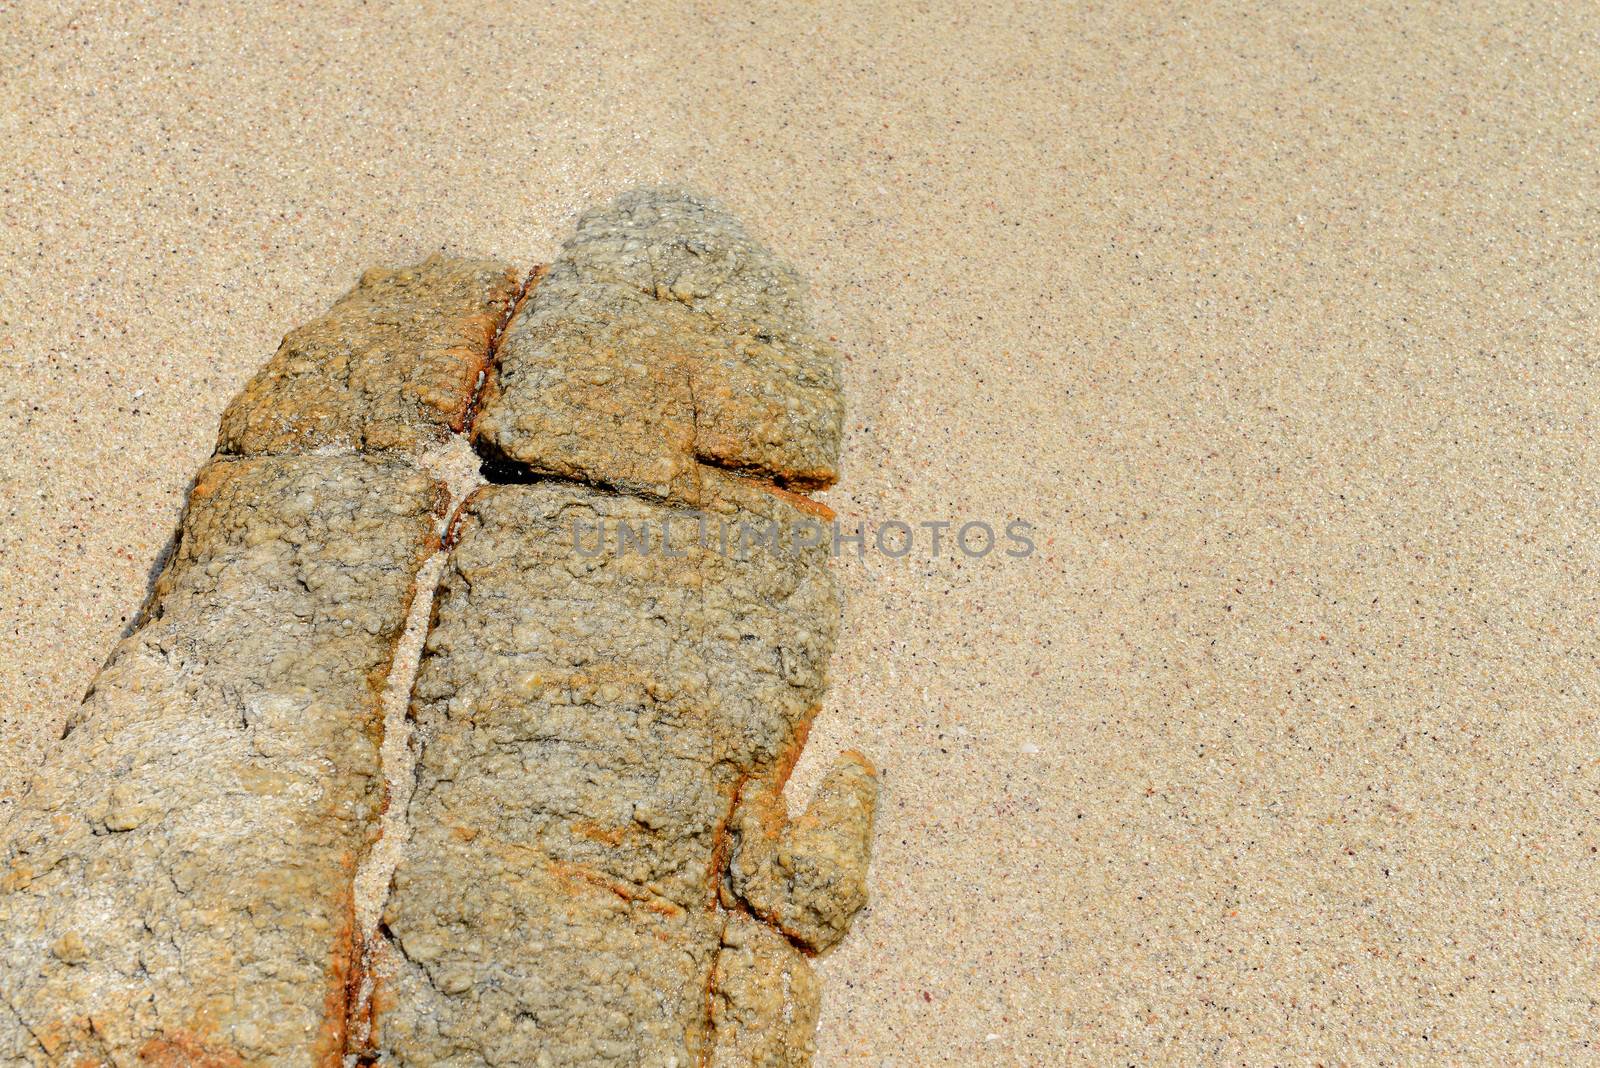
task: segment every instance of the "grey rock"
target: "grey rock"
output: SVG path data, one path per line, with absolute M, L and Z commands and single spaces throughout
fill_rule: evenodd
M 482 451 L 540 472 L 665 494 L 703 463 L 751 473 L 799 489 L 820 488 L 836 482 L 842 419 L 839 355 L 809 328 L 800 278 L 750 237 L 736 220 L 704 199 L 683 193 L 638 191 L 587 215 L 506 335 L 474 434 Z
M 839 609 L 817 524 L 831 513 L 799 493 L 836 479 L 841 415 L 838 357 L 809 330 L 800 280 L 721 211 L 693 195 L 643 192 L 590 215 L 532 297 L 502 264 L 445 260 L 371 273 L 323 318 L 294 332 L 223 416 L 217 454 L 197 478 L 174 551 L 147 604 L 0 833 L 0 1064 L 333 1065 L 354 1057 L 407 1065 L 803 1066 L 810 1061 L 820 993 L 807 958 L 836 944 L 863 903 L 877 778 L 864 757 L 847 753 L 798 820 L 787 819 L 781 792 L 822 702 Z M 422 448 L 470 427 L 487 376 L 476 442 L 502 483 L 478 488 L 456 515 L 410 710 L 421 748 L 408 814 L 411 831 L 370 946 L 356 928 L 355 882 L 384 807 L 380 701 L 424 561 L 437 552 L 448 492 L 418 461 Z
M 218 454 L 197 476 L 174 550 L 132 632 L 115 650 L 0 833 L 0 1064 L 334 1065 L 343 1061 L 349 997 L 362 956 L 353 921 L 353 874 L 371 841 L 382 800 L 376 755 L 382 727 L 378 699 L 423 561 L 436 550 L 445 489 L 406 456 L 384 448 L 415 445 L 460 426 L 519 285 L 503 265 L 434 259 L 418 267 L 371 271 L 328 315 L 296 331 L 224 415 Z
M 178 543 L 144 623 L 118 646 L 0 838 L 0 1064 L 335 1064 L 342 1054 L 345 994 L 356 961 L 351 880 L 381 802 L 376 754 L 377 696 L 411 596 L 413 573 L 436 544 L 441 488 L 407 461 L 348 456 L 217 459 L 198 477 Z
M 808 333 L 798 278 L 705 201 L 679 194 L 635 193 L 589 216 L 508 329 L 477 427 L 478 448 L 533 484 L 486 486 L 466 506 L 446 569 L 411 707 L 423 746 L 410 813 L 413 838 L 396 871 L 374 964 L 373 1053 L 383 1063 L 415 1065 L 802 1065 L 809 1062 L 820 993 L 806 956 L 835 944 L 864 903 L 876 778 L 865 758 L 848 753 L 800 820 L 787 821 L 780 794 L 820 705 L 839 612 L 824 539 L 800 532 L 832 514 L 791 490 L 826 485 L 836 476 L 840 412 L 836 356 Z

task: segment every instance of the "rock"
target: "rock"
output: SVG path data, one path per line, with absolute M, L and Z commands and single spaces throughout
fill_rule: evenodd
M 410 445 L 461 421 L 517 285 L 505 267 L 434 259 L 413 271 L 374 271 L 327 316 L 289 336 L 279 354 L 227 410 L 217 455 L 196 478 L 174 550 L 133 630 L 117 647 L 0 833 L 0 1064 L 336 1065 L 343 1062 L 348 998 L 360 958 L 353 915 L 353 875 L 373 836 L 382 799 L 377 754 L 382 727 L 378 699 L 423 561 L 436 550 L 446 494 L 410 457 L 379 446 Z
M 736 913 L 727 917 L 712 979 L 710 1009 L 715 1042 L 709 1068 L 804 1068 L 811 1063 L 820 1004 L 819 983 L 804 955 L 777 930 L 744 914 Z
M 840 412 L 836 357 L 807 330 L 798 281 L 727 216 L 692 196 L 638 193 L 589 216 L 507 331 L 476 432 L 506 484 L 481 488 L 462 510 L 411 707 L 424 744 L 409 816 L 414 835 L 396 871 L 375 964 L 373 1055 L 386 1064 L 625 1065 L 801 1065 L 809 1063 L 820 992 L 804 953 L 834 945 L 863 903 L 876 780 L 866 760 L 850 755 L 792 827 L 779 795 L 821 701 L 839 613 L 825 545 L 783 536 L 830 512 L 789 489 L 826 485 L 836 476 Z M 744 526 L 780 535 L 741 539 Z
M 0 870 L 8 876 L 0 901 L 0 1064 L 129 1063 L 149 1042 L 192 1044 L 220 1063 L 332 1065 L 342 1056 L 344 993 L 354 967 L 352 879 L 381 802 L 375 744 L 379 727 L 377 693 L 412 596 L 412 575 L 434 548 L 441 490 L 407 460 L 352 456 L 223 458 L 212 461 L 198 477 L 177 546 L 142 625 L 116 648 L 85 702 L 0 835 Z
M 641 190 L 587 215 L 507 334 L 474 431 L 480 451 L 534 471 L 665 495 L 703 463 L 746 472 L 798 489 L 822 488 L 837 480 L 842 411 L 838 355 L 810 329 L 804 308 L 804 286 L 796 273 L 751 239 L 737 221 L 698 196 Z
M 557 1064 L 700 1062 L 711 1044 L 707 994 L 726 918 L 718 905 L 718 876 L 726 860 L 728 816 L 745 779 L 788 762 L 820 701 L 837 610 L 834 590 L 821 549 L 725 558 L 715 544 L 687 546 L 682 556 L 620 552 L 613 543 L 575 575 L 558 564 L 572 556 L 571 525 L 659 524 L 692 509 L 560 482 L 482 487 L 466 506 L 435 605 L 435 623 L 413 695 L 415 720 L 426 739 L 409 816 L 414 835 L 396 873 L 386 916 L 389 949 L 377 1048 L 398 1063 L 529 1063 L 521 1054 L 539 1049 Z M 794 505 L 741 479 L 710 470 L 701 477 L 738 516 L 766 520 L 801 517 Z M 471 991 L 444 979 L 459 967 L 487 965 L 494 981 Z
M 788 821 L 780 794 L 822 700 L 839 611 L 824 540 L 789 537 L 831 513 L 799 493 L 836 479 L 841 413 L 837 356 L 809 331 L 799 279 L 707 201 L 681 193 L 635 193 L 588 217 L 532 299 L 501 264 L 434 259 L 412 268 L 372 271 L 324 317 L 295 331 L 224 415 L 216 454 L 197 477 L 173 552 L 145 606 L 0 833 L 0 1063 L 331 1066 L 365 1056 L 390 1065 L 802 1066 L 810 1062 L 820 992 L 806 956 L 835 944 L 864 903 L 876 779 L 866 759 L 847 754 L 799 820 Z M 411 832 L 370 947 L 355 928 L 355 883 L 383 807 L 380 700 L 424 563 L 437 553 L 448 493 L 418 460 L 419 449 L 470 427 L 483 376 L 489 377 L 476 439 L 491 478 L 458 511 L 410 706 L 421 749 L 408 811 Z M 575 520 L 601 535 L 576 543 Z
M 811 953 L 830 949 L 844 936 L 854 915 L 865 905 L 867 860 L 878 787 L 874 768 L 859 753 L 847 752 L 821 783 L 802 817 L 789 822 L 779 780 L 771 780 L 743 793 L 733 823 L 734 840 L 728 871 L 730 890 L 740 902 Z
M 219 452 L 247 455 L 305 452 L 327 445 L 356 450 L 415 449 L 463 429 L 479 378 L 484 373 L 493 340 L 522 288 L 517 273 L 502 263 L 435 257 L 416 267 L 367 270 L 356 288 L 339 300 L 327 314 L 288 333 L 277 353 L 236 398 L 222 417 Z

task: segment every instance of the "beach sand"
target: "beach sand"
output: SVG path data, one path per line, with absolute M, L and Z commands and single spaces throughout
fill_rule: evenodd
M 849 598 L 831 694 L 791 790 L 799 800 L 841 747 L 862 748 L 885 772 L 869 910 L 827 959 L 819 1065 L 1594 1063 L 1600 1026 L 1600 746 L 1596 734 L 1600 583 L 1596 360 L 1600 15 L 1579 5 L 1202 5 L 736 4 L 322 5 L 307 8 L 0 5 L 0 626 L 0 794 L 14 795 L 137 607 L 225 404 L 290 328 L 318 314 L 370 264 L 414 262 L 438 250 L 534 262 L 550 258 L 582 209 L 635 184 L 680 184 L 715 195 L 812 280 L 817 321 L 844 351 L 849 408 L 844 481 L 825 497 L 846 521 L 1031 521 L 1037 553 L 845 558 L 838 565 Z

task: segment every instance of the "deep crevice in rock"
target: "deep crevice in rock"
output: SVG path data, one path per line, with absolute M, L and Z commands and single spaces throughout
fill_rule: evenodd
M 415 790 L 421 743 L 414 733 L 409 704 L 432 622 L 438 585 L 453 544 L 454 529 L 466 498 L 485 481 L 468 442 L 490 376 L 495 373 L 500 345 L 511 323 L 546 269 L 543 265 L 532 268 L 509 303 L 486 349 L 484 361 L 463 412 L 462 425 L 437 446 L 415 458 L 420 466 L 447 485 L 450 501 L 440 521 L 438 547 L 417 572 L 413 599 L 386 678 L 382 696 L 383 729 L 379 769 L 383 779 L 384 803 L 378 835 L 357 867 L 354 890 L 357 923 L 355 977 L 345 1009 L 346 1029 L 343 1053 L 345 1063 L 373 1063 L 369 1045 L 373 1020 L 372 947 L 384 934 L 380 917 L 389 894 L 391 879 L 411 834 L 408 809 Z

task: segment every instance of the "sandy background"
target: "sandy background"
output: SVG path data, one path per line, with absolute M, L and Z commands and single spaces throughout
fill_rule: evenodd
M 15 789 L 135 608 L 225 403 L 290 327 L 318 313 L 370 263 L 414 261 L 437 249 L 533 261 L 551 256 L 581 208 L 634 183 L 672 181 L 717 194 L 814 280 L 817 318 L 850 356 L 847 475 L 829 502 L 859 519 L 1031 519 L 1042 531 L 1037 557 L 847 562 L 848 618 L 833 694 L 796 784 L 804 788 L 839 747 L 858 744 L 887 769 L 870 913 L 827 961 L 820 1064 L 1593 1063 L 1600 1059 L 1600 752 L 1596 716 L 1600 591 L 1596 344 L 1600 218 L 1600 18 L 1592 8 L 1297 5 L 645 4 L 429 5 L 418 14 L 380 4 L 224 7 L 0 4 L 0 634 L 0 794 Z

